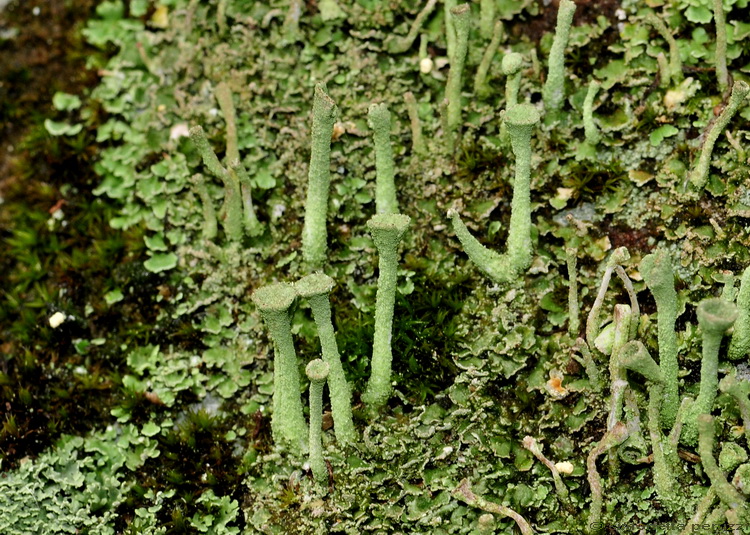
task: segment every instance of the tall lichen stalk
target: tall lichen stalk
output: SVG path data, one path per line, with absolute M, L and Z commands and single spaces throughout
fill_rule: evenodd
M 320 268 L 326 260 L 327 248 L 327 214 L 331 175 L 330 170 L 330 153 L 332 133 L 338 110 L 336 105 L 327 93 L 325 85 L 318 83 L 315 87 L 312 113 L 311 152 L 308 176 L 308 182 L 302 242 L 303 257 L 309 268 L 314 269 Z

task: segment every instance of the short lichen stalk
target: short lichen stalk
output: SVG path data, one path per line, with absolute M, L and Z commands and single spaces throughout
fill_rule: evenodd
M 732 396 L 737 404 L 739 409 L 743 424 L 744 432 L 749 445 L 750 443 L 750 381 L 738 379 L 736 371 L 732 369 L 732 372 L 723 378 L 719 384 L 720 391 L 728 394 Z
M 389 53 L 396 54 L 406 52 L 412 45 L 424 23 L 436 6 L 437 0 L 429 0 L 415 18 L 406 36 L 398 37 L 394 36 L 386 41 L 386 47 Z
M 576 7 L 575 3 L 571 0 L 560 0 L 555 33 L 548 61 L 548 74 L 542 92 L 545 109 L 549 111 L 559 110 L 562 106 L 565 94 L 564 89 L 565 76 L 564 71 L 564 54 L 568 41 L 571 26 Z
M 705 186 L 708 180 L 710 162 L 714 146 L 719 136 L 725 129 L 730 121 L 740 108 L 744 101 L 750 91 L 750 85 L 743 81 L 738 81 L 734 83 L 730 97 L 727 105 L 716 120 L 708 132 L 702 147 L 700 156 L 690 173 L 689 179 L 694 188 L 701 191 Z
M 737 309 L 735 305 L 718 298 L 702 300 L 697 307 L 698 322 L 703 334 L 702 339 L 702 356 L 699 395 L 684 415 L 684 425 L 681 439 L 685 444 L 694 445 L 698 434 L 696 425 L 698 416 L 704 414 L 710 414 L 716 396 L 718 384 L 718 358 L 721 342 L 725 332 L 732 326 L 737 317 Z
M 190 180 L 194 187 L 199 197 L 200 197 L 204 223 L 202 231 L 203 237 L 208 240 L 214 239 L 218 233 L 216 214 L 214 206 L 206 185 L 204 175 L 197 173 L 191 176 Z
M 677 295 L 674 284 L 674 276 L 670 259 L 664 251 L 660 250 L 643 258 L 640 265 L 640 272 L 646 284 L 656 301 L 657 313 L 659 360 L 661 372 L 664 382 L 664 397 L 661 407 L 661 423 L 663 428 L 673 427 L 679 405 L 678 366 L 678 343 L 675 328 L 678 311 Z
M 672 84 L 676 85 L 683 80 L 682 65 L 679 48 L 676 40 L 662 20 L 655 14 L 652 13 L 647 16 L 646 21 L 651 24 L 668 44 L 669 50 L 669 79 Z
M 252 186 L 250 177 L 245 168 L 238 159 L 229 162 L 229 172 L 233 180 L 239 182 L 240 186 L 243 209 L 243 222 L 246 233 L 251 236 L 259 236 L 263 231 L 263 226 L 259 221 L 255 213 L 252 197 Z
M 306 366 L 306 373 L 310 382 L 309 393 L 310 426 L 309 433 L 309 462 L 313 475 L 314 480 L 320 485 L 326 485 L 328 478 L 327 467 L 323 456 L 322 445 L 322 405 L 323 389 L 329 373 L 329 365 L 321 359 L 315 359 Z
M 577 256 L 577 250 L 572 248 L 566 248 L 566 265 L 568 272 L 568 334 L 572 337 L 577 337 L 580 327 L 580 307 L 578 297 Z
M 468 480 L 464 479 L 452 493 L 454 497 L 472 507 L 476 507 L 485 511 L 513 519 L 523 535 L 533 535 L 533 530 L 527 521 L 519 514 L 511 508 L 490 501 L 481 496 L 475 494 L 472 490 Z
M 240 241 L 243 235 L 243 214 L 239 184 L 220 163 L 215 153 L 209 144 L 202 127 L 196 126 L 190 130 L 190 136 L 203 160 L 204 164 L 213 175 L 223 181 L 225 188 L 224 205 L 221 211 L 225 233 L 231 241 Z
M 334 427 L 337 440 L 343 445 L 354 444 L 358 438 L 352 419 L 351 400 L 351 389 L 345 377 L 341 362 L 333 326 L 329 294 L 335 284 L 332 278 L 321 273 L 315 273 L 299 280 L 294 286 L 298 295 L 307 300 L 310 305 L 317 328 L 321 346 L 323 359 L 329 367 L 328 381 Z
M 398 263 L 398 247 L 410 223 L 410 217 L 400 214 L 382 214 L 372 217 L 366 224 L 374 240 L 379 256 L 379 272 L 376 299 L 375 327 L 371 365 L 371 373 L 366 390 L 362 398 L 370 410 L 376 410 L 384 405 L 390 396 L 391 386 L 392 349 L 391 345 Z
M 309 268 L 319 268 L 325 262 L 327 249 L 327 215 L 330 184 L 330 151 L 333 126 L 337 116 L 337 106 L 328 95 L 324 84 L 317 84 L 315 88 L 312 114 L 313 120 L 311 138 L 311 154 L 308 175 L 308 185 L 305 208 L 305 216 L 302 240 L 303 257 Z
M 718 84 L 722 93 L 728 89 L 729 85 L 729 75 L 727 67 L 727 36 L 726 23 L 722 0 L 713 0 L 713 10 L 716 32 L 715 66 Z
M 369 107 L 368 122 L 373 131 L 376 169 L 376 186 L 375 190 L 376 202 L 376 214 L 387 214 L 398 213 L 398 204 L 394 179 L 395 171 L 395 164 L 390 140 L 391 120 L 391 115 L 385 104 L 374 104 Z
M 592 145 L 596 145 L 600 141 L 601 137 L 600 133 L 594 121 L 593 112 L 593 104 L 597 93 L 601 85 L 597 80 L 592 80 L 589 84 L 583 107 L 583 120 L 586 142 Z
M 274 441 L 278 443 L 286 442 L 296 454 L 305 450 L 308 432 L 304 419 L 300 394 L 300 383 L 297 359 L 292 337 L 290 310 L 296 298 L 296 292 L 291 284 L 283 283 L 276 283 L 256 289 L 252 295 L 252 299 L 260 311 L 269 330 L 275 347 L 274 374 L 273 411 L 271 425 Z
M 619 267 L 630 259 L 630 255 L 626 247 L 618 247 L 612 254 L 607 262 L 600 286 L 594 302 L 587 317 L 586 330 L 586 340 L 590 348 L 596 347 L 596 339 L 600 332 L 601 326 L 601 310 L 604 300 L 611 278 L 612 273 Z M 631 302 L 631 307 L 634 311 L 636 307 L 633 307 Z
M 513 196 L 511 204 L 511 214 L 506 253 L 502 255 L 483 246 L 468 230 L 457 212 L 450 210 L 447 217 L 451 218 L 454 230 L 469 258 L 495 282 L 507 282 L 516 279 L 521 271 L 529 268 L 532 258 L 531 235 L 530 171 L 531 159 L 531 136 L 534 125 L 538 123 L 540 118 L 537 111 L 532 105 L 518 104 L 505 112 L 504 120 L 511 138 L 512 147 L 516 161 L 515 178 L 513 184 Z
M 599 456 L 624 442 L 628 435 L 627 427 L 621 422 L 617 422 L 615 426 L 607 432 L 597 445 L 591 450 L 587 458 L 587 478 L 591 489 L 592 501 L 588 523 L 588 529 L 589 533 L 596 533 L 600 531 L 601 527 L 601 518 L 603 503 L 603 491 L 602 482 L 596 466 L 596 462 Z
M 446 88 L 446 97 L 448 101 L 447 118 L 448 131 L 444 134 L 451 137 L 450 147 L 455 146 L 455 139 L 459 133 L 461 122 L 461 95 L 463 83 L 463 72 L 468 50 L 468 40 L 470 25 L 470 9 L 469 4 L 463 4 L 450 10 L 456 34 L 455 50 L 450 57 L 450 68 Z
M 505 90 L 506 106 L 506 110 L 518 103 L 518 95 L 520 88 L 521 76 L 521 72 L 523 64 L 523 55 L 512 52 L 503 57 L 501 68 L 503 73 L 506 78 Z
M 412 92 L 405 92 L 404 97 L 409 117 L 412 136 L 412 148 L 415 153 L 419 155 L 425 154 L 427 151 L 423 138 L 421 122 L 419 116 L 416 100 Z
M 493 0 L 480 0 L 480 33 L 483 38 L 486 39 L 494 38 L 494 33 L 496 30 L 498 22 L 495 22 L 495 14 L 496 2 Z M 494 25 L 494 31 L 493 28 L 493 23 Z
M 477 69 L 474 81 L 474 91 L 477 96 L 481 98 L 485 98 L 489 96 L 491 92 L 491 88 L 487 85 L 487 75 L 493 59 L 499 47 L 503 34 L 504 27 L 501 21 L 497 21 L 492 32 L 492 38 L 487 48 Z
M 711 486 L 723 504 L 737 513 L 740 519 L 746 520 L 749 519 L 747 505 L 745 499 L 726 479 L 720 468 L 717 464 L 713 454 L 714 432 L 714 418 L 708 414 L 702 414 L 697 417 L 697 424 L 699 436 L 698 448 L 704 471 L 711 481 Z
M 239 154 L 236 123 L 236 114 L 231 90 L 226 82 L 220 82 L 216 88 L 216 97 L 225 120 L 226 126 L 226 150 L 225 161 L 228 165 L 231 161 L 239 160 Z

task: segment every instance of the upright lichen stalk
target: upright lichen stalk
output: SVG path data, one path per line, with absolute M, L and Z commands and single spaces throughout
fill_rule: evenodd
M 390 383 L 392 360 L 391 340 L 397 278 L 398 258 L 398 247 L 410 223 L 410 217 L 400 214 L 382 214 L 372 217 L 366 224 L 371 233 L 379 255 L 379 271 L 376 301 L 375 327 L 371 365 L 371 373 L 366 390 L 362 397 L 363 400 L 371 410 L 377 409 L 386 403 L 391 391 Z
M 575 3 L 571 0 L 560 0 L 555 34 L 550 52 L 548 64 L 548 74 L 543 89 L 543 99 L 546 110 L 552 111 L 561 109 L 564 98 L 564 54 L 568 41 L 571 26 L 576 7 Z
M 729 85 L 729 76 L 727 66 L 727 37 L 726 24 L 722 0 L 713 0 L 713 10 L 716 29 L 716 41 L 715 64 L 717 80 L 722 93 L 728 89 Z
M 294 286 L 296 291 L 299 296 L 306 299 L 310 305 L 317 328 L 321 346 L 323 359 L 329 367 L 328 381 L 334 427 L 337 440 L 344 445 L 356 442 L 357 436 L 352 420 L 351 399 L 351 389 L 345 377 L 334 332 L 329 294 L 334 286 L 333 278 L 321 273 L 315 273 L 300 279 Z
M 294 347 L 291 330 L 290 310 L 296 298 L 296 292 L 291 284 L 283 283 L 276 283 L 256 289 L 251 296 L 253 301 L 259 309 L 269 330 L 275 346 L 273 408 L 271 424 L 274 440 L 278 443 L 284 441 L 297 453 L 304 451 L 307 438 L 307 428 L 304 419 L 300 394 L 300 384 L 296 353 Z
M 327 469 L 322 450 L 322 399 L 324 386 L 329 373 L 329 365 L 321 359 L 315 359 L 306 366 L 306 375 L 310 381 L 309 394 L 310 425 L 309 438 L 309 462 L 315 482 L 322 486 L 327 482 L 328 476 Z
M 190 131 L 191 138 L 203 160 L 204 164 L 210 172 L 224 183 L 225 189 L 224 204 L 221 213 L 226 234 L 231 241 L 240 241 L 243 235 L 243 212 L 240 193 L 240 185 L 221 164 L 209 143 L 201 126 L 195 126 Z
M 398 213 L 398 204 L 394 179 L 395 171 L 395 164 L 390 140 L 391 120 L 391 115 L 385 104 L 374 104 L 369 107 L 368 119 L 369 126 L 373 129 L 375 152 L 376 174 L 376 213 L 381 214 Z
M 509 133 L 516 162 L 515 178 L 513 184 L 513 196 L 511 206 L 511 215 L 506 254 L 502 255 L 487 248 L 472 236 L 456 211 L 449 211 L 448 215 L 452 220 L 454 230 L 468 256 L 476 265 L 496 282 L 507 282 L 516 278 L 520 272 L 530 266 L 532 257 L 531 236 L 530 174 L 531 151 L 531 135 L 534 127 L 540 120 L 537 110 L 530 104 L 519 104 L 506 111 L 504 119 Z
M 732 360 L 737 360 L 745 357 L 750 351 L 750 267 L 745 269 L 741 281 L 740 288 L 736 302 L 738 309 L 738 316 L 734 326 L 734 330 L 728 352 L 728 358 Z
M 310 268 L 319 268 L 325 261 L 327 249 L 327 231 L 326 227 L 328 202 L 330 185 L 330 151 L 333 128 L 337 115 L 337 106 L 328 95 L 324 84 L 316 84 L 315 89 L 313 107 L 313 121 L 311 139 L 311 153 L 308 176 L 308 185 L 305 209 L 305 217 L 302 240 L 303 258 Z
M 737 317 L 737 309 L 735 305 L 718 298 L 702 300 L 697 307 L 698 322 L 703 334 L 702 339 L 702 354 L 699 395 L 684 415 L 682 438 L 686 444 L 694 444 L 697 438 L 697 419 L 699 415 L 710 414 L 716 396 L 718 385 L 718 358 L 721 342 L 724 334 L 733 324 Z
M 645 282 L 655 299 L 657 308 L 657 313 L 659 360 L 661 372 L 664 382 L 664 397 L 661 406 L 661 421 L 662 427 L 670 427 L 674 425 L 679 403 L 678 371 L 678 344 L 675 326 L 678 310 L 677 295 L 674 284 L 674 275 L 669 257 L 662 249 L 655 253 L 645 256 L 640 265 L 640 272 Z
M 445 133 L 453 138 L 458 132 L 461 122 L 461 96 L 464 67 L 468 50 L 468 43 L 470 16 L 470 9 L 469 4 L 463 4 L 452 9 L 451 14 L 456 34 L 455 50 L 450 57 L 450 69 L 446 89 L 446 96 L 448 100 L 447 121 L 449 132 Z

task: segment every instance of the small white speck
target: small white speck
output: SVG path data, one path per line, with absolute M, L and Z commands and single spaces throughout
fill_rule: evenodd
M 60 312 L 55 312 L 49 319 L 49 324 L 53 329 L 59 327 L 66 319 L 66 315 Z
M 189 129 L 187 123 L 180 123 L 173 126 L 170 130 L 170 135 L 169 139 L 172 140 L 178 139 L 182 137 L 189 137 Z
M 431 58 L 427 57 L 423 58 L 420 62 L 420 72 L 424 74 L 427 74 L 431 72 L 433 67 L 433 61 Z
M 570 474 L 573 472 L 574 468 L 573 464 L 571 462 L 567 461 L 563 461 L 555 464 L 555 467 L 558 471 L 559 472 L 563 474 Z
M 615 11 L 615 15 L 618 20 L 622 21 L 626 20 L 627 16 L 626 12 L 621 8 L 619 8 Z
M 32 13 L 34 16 L 38 16 L 40 13 L 40 8 L 37 6 L 32 9 Z

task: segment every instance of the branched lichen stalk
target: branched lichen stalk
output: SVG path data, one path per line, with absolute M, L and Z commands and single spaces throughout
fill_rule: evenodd
M 575 359 L 583 365 L 590 382 L 594 391 L 601 392 L 603 388 L 601 377 L 601 374 L 592 356 L 588 346 L 584 339 L 579 337 L 572 349 L 580 351 L 581 355 L 580 359 Z
M 595 533 L 600 530 L 600 524 L 603 502 L 603 491 L 601 479 L 596 466 L 596 462 L 599 456 L 611 449 L 621 444 L 628 436 L 628 431 L 626 425 L 621 422 L 617 422 L 615 426 L 608 430 L 604 436 L 600 441 L 590 452 L 587 458 L 587 478 L 591 489 L 592 497 L 592 501 L 590 513 L 588 521 L 588 532 Z
M 592 145 L 596 145 L 599 141 L 601 137 L 600 133 L 594 121 L 593 112 L 593 104 L 597 93 L 602 84 L 596 80 L 591 80 L 589 84 L 586 96 L 583 105 L 583 120 L 585 136 L 585 140 Z
M 385 404 L 391 392 L 390 382 L 392 362 L 392 350 L 391 345 L 398 263 L 398 247 L 410 223 L 410 217 L 400 214 L 380 214 L 371 218 L 367 224 L 379 254 L 379 272 L 376 299 L 375 327 L 371 365 L 371 373 L 366 390 L 361 398 L 371 410 L 376 410 Z
M 274 440 L 278 443 L 285 441 L 297 453 L 304 451 L 308 437 L 308 431 L 304 419 L 300 394 L 300 383 L 297 359 L 292 337 L 290 310 L 296 298 L 296 293 L 292 285 L 287 283 L 276 283 L 256 289 L 251 298 L 259 309 L 268 328 L 275 347 L 274 374 L 273 411 L 271 425 Z
M 327 467 L 323 456 L 322 445 L 322 405 L 323 389 L 329 373 L 329 365 L 322 360 L 316 359 L 307 364 L 306 371 L 307 376 L 310 381 L 309 394 L 310 425 L 309 436 L 309 462 L 315 482 L 324 486 L 328 479 Z
M 314 91 L 313 116 L 311 139 L 311 153 L 308 176 L 308 185 L 305 209 L 305 217 L 302 240 L 303 257 L 310 268 L 318 268 L 325 262 L 327 247 L 327 214 L 330 183 L 330 151 L 333 126 L 337 116 L 337 106 L 328 95 L 324 84 L 317 84 Z
M 519 104 L 506 111 L 504 119 L 509 133 L 516 162 L 515 178 L 513 184 L 513 196 L 511 204 L 511 215 L 506 254 L 501 255 L 484 246 L 469 232 L 456 211 L 450 210 L 447 215 L 452 221 L 454 230 L 469 258 L 484 272 L 496 282 L 507 282 L 515 279 L 519 273 L 530 266 L 532 257 L 531 235 L 530 173 L 531 151 L 531 136 L 534 125 L 538 123 L 540 118 L 536 109 L 530 104 Z
M 714 146 L 719 136 L 724 130 L 732 118 L 740 108 L 744 101 L 750 91 L 750 85 L 743 81 L 738 81 L 734 83 L 730 97 L 727 105 L 716 120 L 706 136 L 705 140 L 702 147 L 700 156 L 690 173 L 690 182 L 696 189 L 701 190 L 706 185 L 711 158 Z
M 433 10 L 438 0 L 429 0 L 415 18 L 406 36 L 398 37 L 394 37 L 387 41 L 386 46 L 390 54 L 399 54 L 407 51 L 412 45 L 427 18 Z
M 674 276 L 670 259 L 662 249 L 646 256 L 641 261 L 639 270 L 645 282 L 655 299 L 657 310 L 659 360 L 661 372 L 664 379 L 664 397 L 661 407 L 661 424 L 663 428 L 671 428 L 674 424 L 680 401 L 679 397 L 678 374 L 678 343 L 675 328 L 678 311 L 677 295 L 674 284 Z
M 646 21 L 651 24 L 668 44 L 669 50 L 670 77 L 671 83 L 675 85 L 682 81 L 683 77 L 682 70 L 682 65 L 679 48 L 676 40 L 662 20 L 655 14 L 652 13 L 647 16 Z
M 586 340 L 590 348 L 595 347 L 595 341 L 600 331 L 600 327 L 601 323 L 600 318 L 601 310 L 606 293 L 613 272 L 617 266 L 622 264 L 631 258 L 626 247 L 618 247 L 611 255 L 607 263 L 597 295 L 587 318 L 586 331 Z
M 683 442 L 691 445 L 695 443 L 698 434 L 696 424 L 698 416 L 704 414 L 710 414 L 717 391 L 718 383 L 718 356 L 722 338 L 724 334 L 733 324 L 737 316 L 737 309 L 735 305 L 718 298 L 712 298 L 701 301 L 697 308 L 697 314 L 699 325 L 702 331 L 702 356 L 699 395 L 684 416 L 684 424 L 682 436 Z
M 216 214 L 214 206 L 206 185 L 204 176 L 199 173 L 195 173 L 190 179 L 201 201 L 204 223 L 202 234 L 205 239 L 210 240 L 215 238 L 218 232 Z
M 236 122 L 236 114 L 231 91 L 227 83 L 221 81 L 216 88 L 216 97 L 225 120 L 226 126 L 226 153 L 225 162 L 229 163 L 239 159 L 239 155 Z
M 697 418 L 697 424 L 699 436 L 698 448 L 704 471 L 709 478 L 712 486 L 720 500 L 729 508 L 738 511 L 743 518 L 747 517 L 747 507 L 744 497 L 728 482 L 713 456 L 714 430 L 714 420 L 712 416 L 708 414 L 700 414 Z
M 202 158 L 204 164 L 210 172 L 224 183 L 225 189 L 223 213 L 223 225 L 228 238 L 232 241 L 240 241 L 243 234 L 243 212 L 241 200 L 239 182 L 233 179 L 227 170 L 222 166 L 210 145 L 201 126 L 195 126 L 189 130 L 191 138 Z
M 569 504 L 568 490 L 564 483 L 556 466 L 548 459 L 543 455 L 541 448 L 534 438 L 530 436 L 525 436 L 522 442 L 523 447 L 529 451 L 541 462 L 549 469 L 552 474 L 556 493 L 558 497 L 563 504 Z
M 404 94 L 404 99 L 409 117 L 412 136 L 412 148 L 414 152 L 421 155 L 427 152 L 422 133 L 422 128 L 417 106 L 416 100 L 412 92 L 409 91 Z
M 321 273 L 316 273 L 304 277 L 295 283 L 295 290 L 299 296 L 306 299 L 310 305 L 316 325 L 321 345 L 323 359 L 329 367 L 328 381 L 334 427 L 337 440 L 344 445 L 353 444 L 357 439 L 357 434 L 352 420 L 351 399 L 351 389 L 345 377 L 334 332 L 329 294 L 334 286 L 333 278 Z
M 463 479 L 458 486 L 452 493 L 454 497 L 462 501 L 472 507 L 476 507 L 485 511 L 513 519 L 523 535 L 534 535 L 533 530 L 529 524 L 520 514 L 508 507 L 487 500 L 483 497 L 475 494 L 472 490 L 468 479 Z
M 374 104 L 369 107 L 368 118 L 369 125 L 373 130 L 376 170 L 376 214 L 389 214 L 398 213 L 398 204 L 394 179 L 395 171 L 395 164 L 390 140 L 391 120 L 391 115 L 385 104 Z
M 504 28 L 501 21 L 497 21 L 494 26 L 490 43 L 484 53 L 481 61 L 477 69 L 474 81 L 474 93 L 481 98 L 485 98 L 489 95 L 491 90 L 486 81 L 489 70 L 502 38 Z M 494 5 L 494 1 L 490 2 Z
M 571 0 L 560 0 L 555 33 L 548 61 L 548 74 L 542 92 L 545 109 L 551 111 L 560 109 L 564 99 L 564 54 L 568 41 L 571 26 L 576 7 L 575 3 Z
M 727 34 L 725 17 L 722 0 L 713 0 L 713 10 L 716 29 L 716 39 L 715 64 L 717 80 L 722 93 L 728 89 L 729 85 L 729 76 L 727 66 Z
M 463 4 L 450 10 L 456 34 L 456 42 L 454 51 L 450 58 L 450 68 L 446 88 L 446 95 L 448 102 L 447 118 L 449 131 L 448 135 L 454 136 L 458 132 L 461 122 L 461 94 L 463 82 L 463 72 L 468 49 L 468 40 L 470 25 L 470 4 Z

